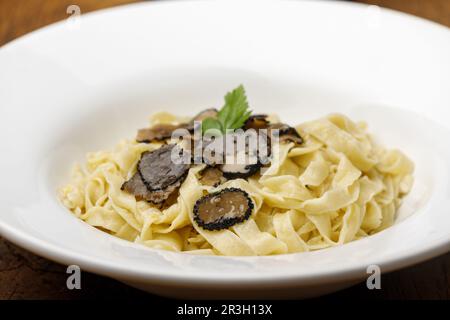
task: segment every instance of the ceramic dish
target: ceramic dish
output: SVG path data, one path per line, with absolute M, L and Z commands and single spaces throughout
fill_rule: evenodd
M 78 20 L 58 23 L 32 33 L 0 48 L 0 135 L 2 139 L 1 169 L 0 235 L 33 252 L 66 265 L 77 264 L 84 270 L 104 275 L 157 294 L 179 297 L 228 297 L 232 298 L 283 297 L 308 297 L 328 293 L 365 280 L 368 265 L 377 264 L 384 273 L 420 262 L 448 251 L 450 247 L 450 147 L 449 114 L 450 96 L 450 32 L 445 27 L 396 12 L 342 2 L 310 1 L 241 1 L 183 2 L 145 3 L 115 8 L 84 15 Z M 333 112 L 340 112 L 369 123 L 370 129 L 383 144 L 398 147 L 412 158 L 416 166 L 414 187 L 402 206 L 394 226 L 370 237 L 337 247 L 313 252 L 261 257 L 230 257 L 198 256 L 151 249 L 112 237 L 78 220 L 58 202 L 57 188 L 67 181 L 69 169 L 74 162 L 82 160 L 86 152 L 112 146 L 121 138 L 134 136 L 135 129 L 145 125 L 150 114 L 161 109 L 186 116 L 212 105 L 219 105 L 223 92 L 239 83 L 245 83 L 252 105 L 258 106 L 258 112 L 276 112 L 281 118 L 294 123 L 306 121 Z

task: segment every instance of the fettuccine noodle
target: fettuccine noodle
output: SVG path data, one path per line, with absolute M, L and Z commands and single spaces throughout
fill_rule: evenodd
M 61 202 L 76 216 L 89 224 L 118 237 L 153 248 L 198 254 L 235 256 L 270 255 L 310 251 L 343 244 L 378 232 L 392 225 L 402 199 L 412 188 L 414 164 L 399 150 L 386 150 L 375 143 L 367 133 L 365 124 L 353 122 L 343 115 L 334 114 L 324 118 L 302 124 L 296 128 L 306 142 L 295 148 L 293 143 L 280 144 L 269 166 L 261 173 L 246 179 L 229 180 L 216 188 L 200 184 L 199 172 L 205 165 L 193 165 L 180 188 L 177 199 L 169 207 L 161 208 L 145 201 L 137 201 L 133 195 L 121 190 L 121 185 L 136 173 L 136 166 L 143 152 L 160 148 L 161 143 L 138 143 L 133 140 L 122 140 L 113 150 L 88 153 L 85 167 L 76 166 L 73 171 L 71 183 L 60 189 Z M 193 219 L 193 205 L 204 193 L 235 186 L 246 191 L 254 203 L 254 209 L 250 219 L 223 230 L 209 231 L 199 227 Z M 165 112 L 152 117 L 152 124 L 178 122 L 178 118 Z

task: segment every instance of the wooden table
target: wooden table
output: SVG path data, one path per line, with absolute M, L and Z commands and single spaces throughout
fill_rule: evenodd
M 92 274 L 84 273 L 82 279 L 82 290 L 67 290 L 66 285 L 67 276 L 65 267 L 39 257 L 16 246 L 5 240 L 0 238 L 0 299 L 90 299 L 95 298 L 160 299 L 126 286 L 114 280 Z M 382 290 L 368 290 L 364 284 L 358 285 L 323 298 L 327 299 L 345 299 L 349 298 L 364 299 L 450 299 L 450 253 L 424 263 L 382 276 Z M 0 45 L 10 41 L 15 38 L 50 23 L 67 18 L 66 10 L 69 5 L 74 4 L 78 5 L 84 13 L 89 11 L 137 1 L 133 0 L 16 0 L 0 0 Z M 450 0 L 358 0 L 361 2 L 379 5 L 403 11 L 430 19 L 450 27 Z

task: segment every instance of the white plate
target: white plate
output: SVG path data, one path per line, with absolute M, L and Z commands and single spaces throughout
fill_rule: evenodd
M 450 156 L 449 152 L 450 62 L 450 31 L 444 27 L 400 13 L 347 3 L 314 1 L 200 2 L 144 3 L 86 14 L 77 22 L 62 22 L 35 32 L 7 45 L 0 50 L 0 135 L 2 139 L 1 168 L 0 234 L 15 243 L 40 255 L 65 264 L 77 264 L 84 270 L 112 277 L 148 291 L 179 297 L 259 297 L 312 296 L 330 292 L 365 279 L 367 265 L 377 264 L 386 272 L 416 263 L 448 251 L 450 246 Z M 225 92 L 240 83 L 245 83 L 252 108 L 260 112 L 269 111 L 279 113 L 285 121 L 293 124 L 333 112 L 343 112 L 354 118 L 368 121 L 371 129 L 387 146 L 400 148 L 413 158 L 417 168 L 414 189 L 407 199 L 394 226 L 374 236 L 339 247 L 315 252 L 268 257 L 205 257 L 154 250 L 114 238 L 76 219 L 57 200 L 56 188 L 68 180 L 69 170 L 74 161 L 82 160 L 86 152 L 111 147 L 121 138 L 134 136 L 136 129 L 146 124 L 148 115 L 162 109 L 190 116 L 204 107 L 219 106 Z

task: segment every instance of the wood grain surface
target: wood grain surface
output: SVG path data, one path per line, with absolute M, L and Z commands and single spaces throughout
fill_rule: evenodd
M 82 290 L 68 290 L 66 286 L 67 275 L 66 267 L 41 258 L 14 245 L 4 239 L 0 238 L 0 299 L 113 299 L 122 298 L 138 300 L 155 299 L 161 299 L 104 277 L 87 273 L 82 273 Z M 439 299 L 450 300 L 450 253 L 432 260 L 406 269 L 382 275 L 381 290 L 368 290 L 364 283 L 324 297 L 322 299 Z M 74 4 L 78 5 L 83 13 L 99 9 L 137 1 L 131 0 L 0 0 L 0 46 L 22 35 L 41 27 L 68 17 L 66 10 L 68 6 Z M 433 20 L 444 25 L 450 26 L 450 0 L 359 0 L 359 2 L 378 5 L 402 11 Z
M 450 27 L 450 0 L 358 0 L 354 2 L 359 2 L 368 4 L 377 5 L 383 7 L 401 11 L 437 22 L 444 25 Z

